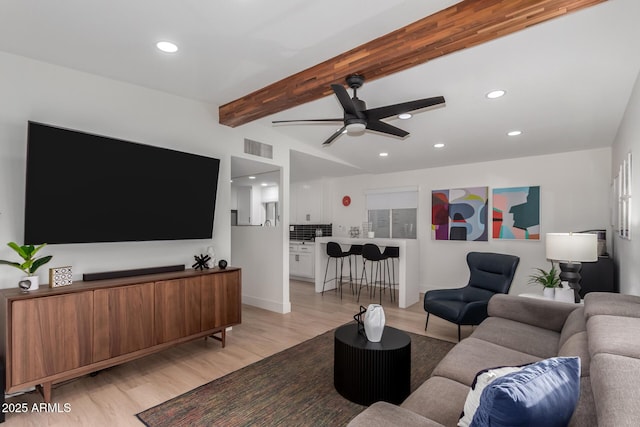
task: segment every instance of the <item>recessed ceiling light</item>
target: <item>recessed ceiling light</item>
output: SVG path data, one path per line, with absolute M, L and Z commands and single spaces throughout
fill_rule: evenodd
M 446 145 L 443 143 L 437 143 L 432 146 L 435 148 L 442 148 Z
M 262 185 L 260 186 L 266 187 L 268 184 L 266 182 L 264 182 L 260 184 Z
M 230 183 L 233 183 L 233 180 L 231 178 Z
M 178 51 L 178 49 L 177 45 L 171 42 L 165 41 L 161 41 L 157 43 L 156 42 L 156 47 L 160 50 L 166 53 L 174 53 Z
M 382 157 L 387 157 L 388 155 L 388 153 L 386 152 L 383 152 L 379 153 L 379 156 Z
M 486 94 L 486 97 L 490 99 L 493 99 L 498 98 L 504 96 L 506 92 L 503 90 L 495 90 Z
M 404 120 L 409 119 L 413 116 L 409 113 L 403 113 L 398 115 L 398 118 Z
M 257 178 L 254 176 L 249 176 L 248 179 L 253 180 Z
M 514 130 L 509 132 L 506 134 L 509 136 L 517 136 L 522 134 L 522 131 L 518 130 Z

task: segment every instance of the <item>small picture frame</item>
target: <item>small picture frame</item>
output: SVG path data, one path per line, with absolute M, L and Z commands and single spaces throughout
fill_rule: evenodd
M 49 287 L 53 288 L 71 285 L 73 281 L 72 278 L 72 266 L 66 266 L 64 267 L 57 267 L 49 269 Z

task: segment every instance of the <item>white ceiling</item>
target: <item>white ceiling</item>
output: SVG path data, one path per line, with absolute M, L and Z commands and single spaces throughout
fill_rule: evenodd
M 357 93 L 369 108 L 443 94 L 447 106 L 419 113 L 407 121 L 394 120 L 390 122 L 411 132 L 405 140 L 368 133 L 360 137 L 341 136 L 326 150 L 357 169 L 338 167 L 334 173 L 371 172 L 378 173 L 611 146 L 640 66 L 638 50 L 640 3 L 636 0 L 609 1 L 375 81 L 366 83 Z M 322 2 L 237 0 L 224 2 L 197 0 L 119 0 L 101 1 L 71 0 L 1 0 L 0 5 L 0 50 L 219 105 L 222 105 L 453 4 L 456 0 L 326 0 Z M 336 98 L 332 96 L 259 120 L 267 127 L 272 120 L 340 117 L 342 113 Z M 316 149 L 339 125 L 278 125 L 275 129 Z M 300 172 L 326 174 L 326 166 L 312 167 L 313 157 L 294 152 L 292 174 L 297 180 Z M 176 42 L 181 50 L 175 54 L 164 54 L 154 49 L 155 42 L 164 39 Z M 486 92 L 499 88 L 507 91 L 505 98 L 486 100 Z M 523 135 L 507 138 L 507 130 L 522 129 Z M 436 151 L 432 146 L 439 141 L 447 145 Z M 377 156 L 382 150 L 390 154 L 385 159 Z

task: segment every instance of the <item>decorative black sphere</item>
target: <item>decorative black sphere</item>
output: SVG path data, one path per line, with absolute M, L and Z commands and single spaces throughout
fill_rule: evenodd
M 219 261 L 218 265 L 220 269 L 224 269 L 226 268 L 228 264 L 226 260 L 223 259 Z

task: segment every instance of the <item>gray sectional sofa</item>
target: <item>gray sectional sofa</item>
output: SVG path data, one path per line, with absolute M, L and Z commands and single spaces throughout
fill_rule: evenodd
M 478 371 L 499 366 L 518 366 L 557 356 L 579 356 L 581 363 L 580 397 L 571 421 L 570 426 L 604 426 L 619 427 L 640 425 L 640 297 L 608 293 L 590 293 L 585 296 L 584 306 L 547 300 L 497 294 L 490 300 L 488 308 L 489 317 L 477 327 L 471 335 L 457 344 L 437 366 L 429 379 L 416 390 L 399 406 L 383 402 L 374 403 L 350 422 L 349 427 L 369 427 L 395 425 L 410 426 L 456 426 L 472 383 Z

